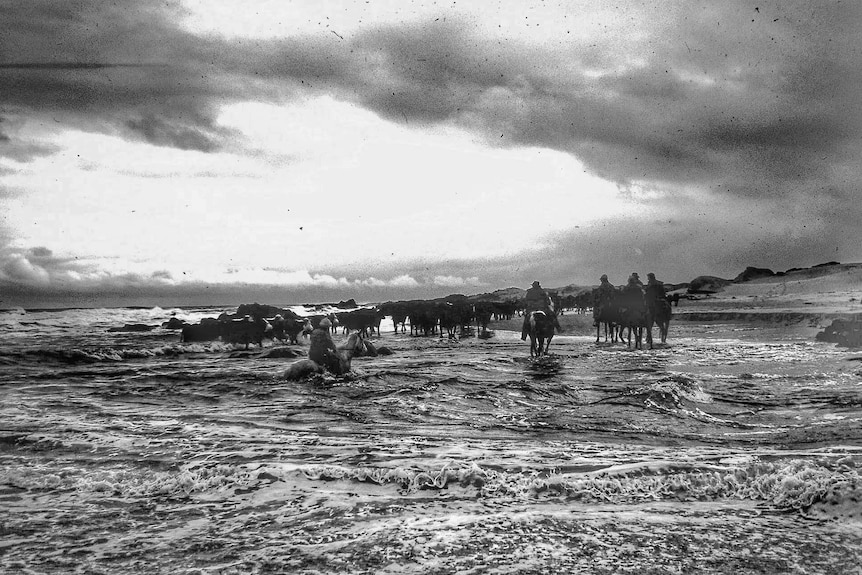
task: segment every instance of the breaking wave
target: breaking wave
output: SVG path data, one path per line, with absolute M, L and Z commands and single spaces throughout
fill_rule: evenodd
M 477 488 L 480 497 L 510 497 L 514 498 L 557 497 L 588 503 L 635 503 L 647 501 L 709 501 L 725 499 L 750 500 L 767 503 L 778 509 L 807 512 L 816 508 L 819 515 L 842 511 L 849 519 L 862 519 L 859 502 L 862 497 L 862 482 L 856 469 L 848 466 L 829 466 L 807 460 L 794 459 L 780 462 L 757 461 L 745 467 L 723 468 L 712 466 L 651 465 L 635 469 L 611 470 L 585 476 L 576 476 L 550 471 L 509 472 L 482 467 L 477 464 L 459 467 L 444 467 L 438 470 L 362 468 L 348 468 L 328 465 L 302 468 L 302 472 L 308 479 L 329 481 L 336 480 L 372 483 L 380 485 L 396 485 L 400 490 L 410 493 L 422 490 L 441 490 L 456 486 Z
M 106 362 L 118 362 L 130 360 L 180 356 L 186 354 L 217 353 L 235 351 L 234 345 L 216 341 L 203 343 L 172 343 L 150 347 L 120 347 L 32 349 L 21 352 L 0 352 L 0 363 L 11 363 L 16 360 L 21 360 L 34 362 L 49 361 L 70 364 Z

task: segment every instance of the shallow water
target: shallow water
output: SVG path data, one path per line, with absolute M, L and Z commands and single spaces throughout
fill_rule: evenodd
M 109 333 L 106 329 L 126 323 L 160 324 L 172 312 L 195 321 L 223 310 L 124 310 L 0 313 L 0 509 L 0 571 L 12 573 L 542 573 L 555 569 L 596 573 L 853 573 L 861 562 L 862 364 L 854 354 L 780 328 L 674 322 L 668 345 L 637 352 L 582 336 L 556 336 L 548 359 L 530 361 L 529 348 L 514 332 L 498 331 L 492 339 L 443 340 L 385 333 L 374 343 L 392 348 L 392 356 L 355 359 L 353 375 L 288 382 L 279 377 L 292 360 L 267 358 L 219 344 L 180 344 L 177 332 Z

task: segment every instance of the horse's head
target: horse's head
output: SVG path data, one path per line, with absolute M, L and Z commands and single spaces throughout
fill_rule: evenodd
M 355 355 L 360 355 L 364 348 L 364 344 L 359 332 L 356 331 L 349 334 L 347 341 L 339 347 L 339 350 L 347 352 L 351 357 Z

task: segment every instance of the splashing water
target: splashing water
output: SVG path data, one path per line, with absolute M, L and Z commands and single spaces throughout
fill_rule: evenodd
M 860 466 L 862 459 L 862 372 L 846 351 L 784 333 L 687 324 L 672 326 L 670 344 L 648 352 L 594 344 L 591 337 L 557 335 L 550 356 L 534 361 L 518 334 L 497 330 L 494 338 L 449 340 L 385 334 L 374 341 L 395 351 L 391 356 L 354 359 L 354 372 L 346 377 L 319 376 L 294 383 L 280 379 L 291 359 L 267 357 L 272 341 L 262 350 L 238 351 L 223 343 L 181 344 L 177 333 L 159 327 L 169 314 L 195 319 L 223 310 L 77 310 L 0 313 L 0 497 L 4 512 L 0 525 L 0 573 L 345 573 L 562 572 L 838 573 L 861 563 Z M 137 334 L 106 331 L 124 323 L 152 323 L 155 329 Z

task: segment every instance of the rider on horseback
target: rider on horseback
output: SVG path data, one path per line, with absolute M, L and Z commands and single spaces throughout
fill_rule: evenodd
M 332 323 L 329 319 L 325 318 L 320 321 L 319 326 L 312 331 L 310 337 L 310 346 L 308 354 L 309 359 L 315 362 L 326 369 L 334 373 L 340 373 L 339 360 L 336 347 L 329 332 Z
M 593 309 L 595 310 L 601 306 L 605 305 L 613 299 L 616 290 L 614 286 L 609 282 L 607 274 L 602 274 L 600 278 L 601 284 L 593 292 Z M 598 319 L 596 319 L 593 326 L 598 326 Z
M 555 328 L 559 331 L 561 328 L 556 316 L 552 310 L 552 302 L 550 297 L 546 291 L 541 287 L 539 281 L 534 281 L 531 287 L 527 290 L 523 301 L 524 305 L 524 319 L 521 339 L 526 341 L 530 328 L 529 320 L 531 311 L 542 311 L 553 318 Z
M 650 272 L 647 276 L 649 281 L 645 287 L 646 300 L 648 305 L 652 306 L 655 302 L 666 298 L 666 291 L 663 282 L 657 280 L 654 273 Z

